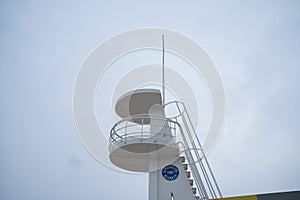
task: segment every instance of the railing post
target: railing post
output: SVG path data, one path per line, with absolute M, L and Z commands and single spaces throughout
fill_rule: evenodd
M 142 117 L 142 121 L 141 130 L 141 141 L 143 141 L 143 133 L 144 121 L 144 117 Z
M 125 138 L 124 139 L 126 145 L 127 142 L 127 131 L 128 121 L 126 119 L 125 128 Z

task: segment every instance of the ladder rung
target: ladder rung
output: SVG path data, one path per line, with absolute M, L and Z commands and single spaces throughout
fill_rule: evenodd
M 193 195 L 194 194 L 196 194 L 196 188 L 192 188 Z
M 191 175 L 191 174 L 188 170 L 186 173 L 186 174 L 189 179 Z
M 180 157 L 182 162 L 184 163 L 185 162 L 185 158 L 186 157 L 182 156 Z
M 188 164 L 183 164 L 184 169 L 187 170 L 188 168 Z

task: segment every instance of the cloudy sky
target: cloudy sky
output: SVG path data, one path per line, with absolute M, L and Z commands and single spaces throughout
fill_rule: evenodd
M 300 3 L 296 1 L 184 1 L 154 1 L 48 1 L 0 1 L 0 90 L 1 94 L 0 107 L 0 153 L 1 157 L 0 174 L 0 199 L 13 200 L 26 199 L 91 199 L 147 199 L 147 175 L 122 173 L 103 166 L 89 155 L 78 138 L 73 120 L 72 105 L 72 95 L 74 82 L 81 65 L 92 49 L 111 36 L 132 29 L 146 27 L 157 27 L 175 30 L 188 36 L 205 48 L 207 52 L 214 61 L 222 77 L 226 95 L 226 120 L 222 136 L 209 158 L 224 195 L 225 196 L 296 190 L 300 190 L 300 145 L 300 126 L 299 115 L 300 86 L 299 82 L 300 68 Z

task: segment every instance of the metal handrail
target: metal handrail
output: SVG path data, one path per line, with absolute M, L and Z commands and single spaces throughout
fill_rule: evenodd
M 115 123 L 110 132 L 110 134 L 109 141 L 111 146 L 119 141 L 124 140 L 126 141 L 129 138 L 135 137 L 143 139 L 150 139 L 154 137 L 155 136 L 152 135 L 160 133 L 159 132 L 164 129 L 168 129 L 169 130 L 171 135 L 167 135 L 167 133 L 163 134 L 163 138 L 164 137 L 168 138 L 169 137 L 173 139 L 175 142 L 176 136 L 176 126 L 177 126 L 181 125 L 177 122 L 168 118 L 153 114 L 149 115 L 150 114 L 135 114 L 137 115 L 132 115 L 125 118 L 124 118 L 116 123 Z M 147 120 L 156 120 L 163 121 L 163 125 L 159 124 L 159 125 L 147 123 L 143 123 Z M 148 127 L 149 125 L 149 129 L 155 127 L 161 127 L 161 130 L 155 131 L 145 130 L 147 125 Z M 131 131 L 127 129 L 131 127 L 137 127 L 136 131 Z M 135 123 L 134 120 L 141 120 L 142 123 Z M 167 127 L 165 126 L 168 125 Z
M 176 107 L 177 109 L 178 105 L 181 105 L 183 108 L 182 112 L 180 109 L 178 109 L 179 113 L 178 115 L 172 116 L 168 116 L 169 119 L 176 119 L 184 114 L 185 111 L 186 113 L 186 109 L 184 103 L 180 101 L 173 101 L 169 102 L 163 105 L 164 106 L 162 106 L 165 110 L 167 106 L 174 104 L 176 104 Z

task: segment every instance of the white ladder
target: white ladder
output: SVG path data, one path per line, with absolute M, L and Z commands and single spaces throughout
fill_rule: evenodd
M 183 141 L 183 145 L 184 151 L 186 157 L 194 179 L 200 196 L 196 198 L 205 200 L 210 198 L 211 199 L 223 198 L 221 192 L 211 168 L 208 161 L 206 157 L 195 129 L 185 106 L 182 102 L 175 101 L 167 104 L 176 103 L 176 106 L 180 114 L 175 119 L 179 126 L 181 130 L 180 130 Z M 184 108 L 182 110 L 179 105 L 180 105 Z

